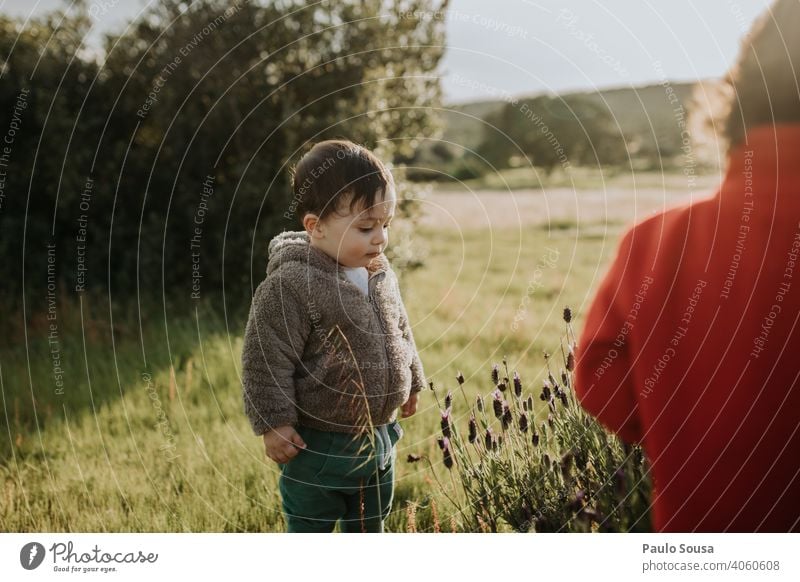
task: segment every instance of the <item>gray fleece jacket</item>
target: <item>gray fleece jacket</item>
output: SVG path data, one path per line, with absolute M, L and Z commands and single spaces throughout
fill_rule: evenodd
M 369 297 L 348 279 L 337 261 L 311 245 L 306 232 L 285 232 L 270 241 L 267 276 L 255 291 L 245 332 L 242 359 L 244 409 L 256 435 L 283 425 L 301 425 L 326 431 L 356 433 L 396 419 L 396 408 L 405 403 L 411 393 L 421 390 L 425 385 L 424 375 L 396 278 L 385 256 L 381 255 L 369 263 Z

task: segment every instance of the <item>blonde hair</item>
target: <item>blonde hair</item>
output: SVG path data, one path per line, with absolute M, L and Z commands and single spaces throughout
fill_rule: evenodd
M 736 62 L 727 74 L 715 88 L 716 95 L 712 115 L 716 119 L 721 119 L 721 131 L 730 150 L 744 141 L 749 128 L 764 124 L 800 123 L 800 82 L 797 77 L 800 70 L 800 0 L 776 0 L 768 10 L 759 17 L 743 40 Z M 717 126 L 711 118 L 712 125 Z

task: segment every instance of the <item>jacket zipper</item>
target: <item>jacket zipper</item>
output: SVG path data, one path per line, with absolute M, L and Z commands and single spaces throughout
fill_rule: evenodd
M 373 280 L 377 281 L 377 277 L 381 274 L 386 275 L 382 272 L 374 274 L 368 281 L 368 298 L 374 314 L 375 314 L 381 331 L 384 337 L 383 343 L 385 358 L 385 368 L 384 380 L 386 396 L 383 404 L 381 408 L 381 417 L 384 416 L 386 405 L 389 399 L 388 395 L 389 385 L 389 354 L 386 345 L 386 338 L 387 332 L 385 328 L 383 320 L 374 297 L 374 287 Z

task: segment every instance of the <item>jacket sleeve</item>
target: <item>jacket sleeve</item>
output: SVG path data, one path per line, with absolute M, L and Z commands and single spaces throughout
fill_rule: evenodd
M 244 410 L 256 435 L 260 435 L 273 428 L 297 423 L 297 416 L 294 381 L 295 370 L 299 366 L 310 330 L 309 320 L 297 297 L 287 285 L 281 285 L 281 277 L 275 272 L 259 285 L 254 295 L 245 332 L 242 353 L 242 373 Z
M 576 394 L 583 408 L 626 442 L 635 443 L 641 441 L 641 430 L 636 389 L 631 373 L 631 363 L 635 360 L 631 356 L 631 335 L 624 335 L 627 341 L 618 341 L 623 328 L 630 325 L 626 320 L 630 307 L 631 296 L 624 291 L 633 287 L 632 279 L 637 276 L 631 257 L 634 231 L 629 231 L 622 241 L 613 264 L 603 280 L 588 312 L 576 355 Z
M 427 386 L 422 363 L 416 345 L 406 309 L 399 291 L 399 285 L 396 281 L 397 289 L 397 295 L 400 309 L 399 328 L 409 343 L 412 354 L 412 361 L 410 366 L 412 377 L 411 393 L 417 393 Z

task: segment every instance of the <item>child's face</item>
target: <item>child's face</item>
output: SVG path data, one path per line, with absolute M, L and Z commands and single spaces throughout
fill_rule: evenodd
M 304 222 L 311 235 L 311 244 L 337 260 L 342 265 L 348 267 L 363 267 L 385 250 L 388 244 L 388 231 L 390 222 L 394 215 L 396 204 L 396 196 L 393 188 L 389 188 L 385 196 L 377 196 L 374 207 L 365 209 L 358 206 L 351 211 L 346 204 L 340 211 L 334 211 L 322 220 L 312 220 L 310 224 L 307 218 Z

